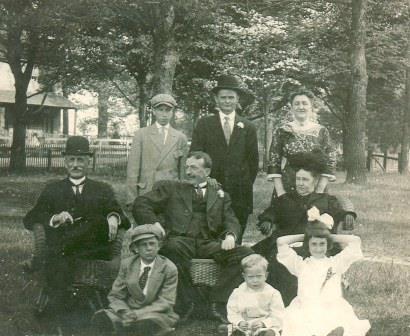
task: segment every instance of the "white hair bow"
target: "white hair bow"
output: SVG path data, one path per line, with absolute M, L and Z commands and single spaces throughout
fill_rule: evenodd
M 307 211 L 308 220 L 309 222 L 314 221 L 318 221 L 324 224 L 329 230 L 333 228 L 334 222 L 333 218 L 329 214 L 325 213 L 321 215 L 317 207 L 313 206 L 315 207 L 313 207 Z

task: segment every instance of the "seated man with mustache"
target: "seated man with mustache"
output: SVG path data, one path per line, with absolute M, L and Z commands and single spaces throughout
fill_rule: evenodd
M 57 328 L 69 329 L 70 334 L 72 324 L 67 317 L 76 309 L 70 306 L 73 296 L 68 289 L 74 283 L 76 271 L 82 267 L 78 265 L 91 260 L 111 260 L 114 241 L 120 228 L 128 229 L 130 224 L 116 199 L 112 188 L 105 183 L 89 179 L 87 175 L 91 159 L 92 152 L 90 152 L 88 140 L 81 136 L 71 136 L 66 143 L 66 149 L 63 153 L 66 170 L 68 176 L 62 180 L 49 183 L 41 193 L 35 206 L 27 214 L 24 219 L 25 229 L 32 230 L 39 224 L 45 232 L 45 239 L 46 249 L 44 259 L 39 261 L 44 264 L 46 301 L 46 306 L 39 309 L 40 317 L 44 317 L 48 323 L 53 322 L 57 323 Z M 39 264 L 35 257 L 32 264 Z M 119 257 L 117 266 L 119 269 Z
M 159 223 L 163 214 L 165 220 L 161 223 L 165 229 L 166 237 L 160 253 L 175 263 L 178 269 L 178 282 L 176 306 L 176 311 L 182 314 L 181 320 L 185 321 L 191 317 L 195 307 L 196 290 L 193 286 L 190 271 L 191 259 L 196 258 L 211 258 L 222 267 L 221 274 L 216 284 L 211 290 L 209 299 L 211 303 L 210 312 L 213 318 L 223 323 L 227 323 L 224 308 L 231 292 L 243 281 L 239 278 L 236 282 L 231 276 L 241 274 L 240 260 L 253 252 L 250 248 L 238 245 L 238 239 L 241 233 L 240 225 L 231 207 L 231 200 L 229 194 L 209 183 L 208 179 L 212 166 L 212 160 L 208 154 L 199 151 L 190 153 L 186 162 L 186 181 L 160 181 L 155 184 L 153 190 L 137 198 L 133 206 L 133 215 L 137 224 L 152 223 Z

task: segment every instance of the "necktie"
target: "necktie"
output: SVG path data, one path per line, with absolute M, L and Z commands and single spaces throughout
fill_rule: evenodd
M 80 185 L 76 185 L 74 186 L 75 190 L 75 196 L 77 197 L 81 194 L 80 191 Z
M 80 186 L 83 186 L 84 185 L 86 180 L 85 180 L 78 184 L 75 184 L 70 181 L 72 186 L 74 189 L 74 194 L 77 198 L 78 197 L 81 195 L 80 189 Z
M 229 142 L 231 134 L 231 128 L 229 123 L 229 119 L 231 119 L 227 116 L 224 117 L 225 123 L 224 121 L 223 129 L 225 137 L 227 144 L 229 144 Z
M 162 145 L 163 144 L 165 144 L 165 127 L 161 126 L 159 129 L 159 132 Z
M 142 291 L 145 287 L 148 279 L 149 272 L 151 269 L 151 267 L 147 266 L 145 267 L 144 268 L 143 273 L 141 275 L 139 279 L 139 285 Z
M 204 198 L 203 197 L 202 187 L 198 185 L 196 185 L 194 186 L 196 194 L 196 198 L 199 202 L 200 201 Z

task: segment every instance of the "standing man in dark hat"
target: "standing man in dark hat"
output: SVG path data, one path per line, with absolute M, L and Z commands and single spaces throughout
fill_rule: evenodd
M 65 165 L 68 175 L 65 179 L 48 184 L 40 195 L 34 208 L 28 212 L 24 219 L 25 229 L 32 230 L 35 225 L 42 225 L 45 231 L 47 248 L 44 263 L 46 289 L 49 304 L 44 311 L 44 315 L 50 316 L 57 315 L 57 320 L 66 314 L 69 300 L 67 290 L 74 280 L 77 260 L 110 260 L 112 243 L 116 237 L 119 228 L 128 229 L 130 225 L 115 197 L 112 188 L 107 184 L 89 179 L 87 175 L 91 156 L 88 139 L 80 136 L 73 136 L 67 140 L 65 153 L 63 152 Z
M 219 78 L 217 86 L 212 90 L 216 104 L 215 114 L 200 119 L 194 129 L 190 151 L 203 151 L 209 154 L 213 162 L 213 166 L 210 177 L 215 178 L 232 197 L 232 208 L 242 228 L 242 235 L 247 223 L 248 216 L 253 210 L 253 186 L 258 170 L 258 145 L 256 128 L 251 122 L 238 114 L 237 110 L 240 100 L 252 102 L 254 98 L 246 90 L 242 89 L 239 81 L 235 76 L 225 75 Z M 240 242 L 242 237 L 238 237 Z

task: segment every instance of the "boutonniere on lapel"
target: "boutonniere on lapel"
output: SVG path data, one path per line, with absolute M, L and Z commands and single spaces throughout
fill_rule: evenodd
M 224 198 L 224 191 L 222 189 L 218 189 L 217 192 L 218 197 L 220 198 Z
M 244 128 L 244 123 L 243 122 L 239 122 L 235 125 L 238 125 L 236 126 L 242 129 Z

